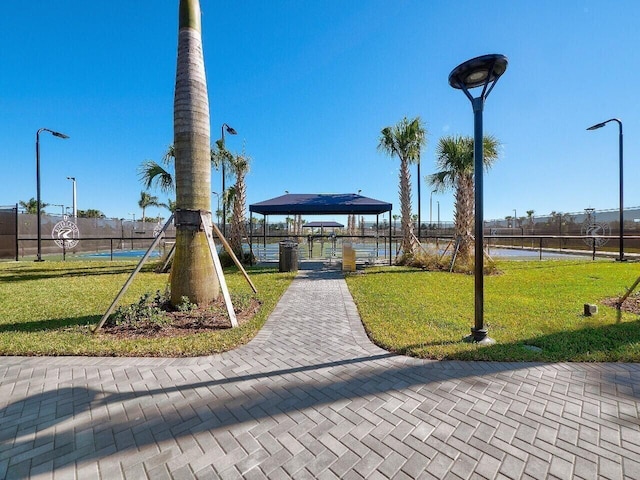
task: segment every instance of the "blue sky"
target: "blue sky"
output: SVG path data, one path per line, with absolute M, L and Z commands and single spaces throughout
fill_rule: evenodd
M 587 207 L 605 209 L 618 207 L 618 124 L 587 133 L 586 127 L 616 116 L 623 120 L 625 136 L 625 206 L 640 206 L 640 190 L 634 187 L 640 175 L 638 93 L 640 29 L 640 3 L 635 0 L 443 1 L 409 0 L 223 1 L 201 0 L 205 58 L 210 96 L 212 141 L 219 137 L 222 122 L 233 126 L 240 134 L 226 137 L 229 150 L 245 150 L 253 159 L 247 182 L 249 204 L 285 193 L 344 193 L 362 191 L 363 195 L 393 203 L 398 214 L 398 161 L 376 151 L 380 130 L 404 117 L 421 116 L 429 132 L 421 168 L 422 177 L 435 172 L 435 146 L 442 135 L 473 135 L 473 116 L 469 100 L 446 82 L 451 69 L 467 59 L 489 53 L 506 54 L 510 66 L 485 103 L 484 132 L 496 135 L 503 144 L 501 158 L 485 177 L 485 219 L 502 218 L 531 209 L 541 216 L 551 211 L 580 212 Z M 178 0 L 6 1 L 0 19 L 2 75 L 0 79 L 0 134 L 3 180 L 0 192 L 0 206 L 35 197 L 35 133 L 43 127 L 66 133 L 69 141 L 41 134 L 42 200 L 48 203 L 71 205 L 72 188 L 67 176 L 77 177 L 78 209 L 98 208 L 109 217 L 132 218 L 142 189 L 136 171 L 143 159 L 159 160 L 172 140 L 172 112 L 176 51 Z M 453 194 L 433 195 L 433 218 L 439 200 L 442 221 L 452 219 Z M 429 188 L 422 178 L 422 221 L 429 221 Z M 220 174 L 212 172 L 212 190 L 220 192 Z M 417 173 L 413 167 L 414 209 L 417 213 Z M 167 212 L 152 208 L 149 215 Z

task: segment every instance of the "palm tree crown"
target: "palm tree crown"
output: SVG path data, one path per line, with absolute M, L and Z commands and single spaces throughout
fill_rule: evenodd
M 149 193 L 142 191 L 140 194 L 140 198 L 138 202 L 138 206 L 142 209 L 142 221 L 144 226 L 145 218 L 146 208 L 150 206 L 162 206 L 157 196 L 150 195 Z

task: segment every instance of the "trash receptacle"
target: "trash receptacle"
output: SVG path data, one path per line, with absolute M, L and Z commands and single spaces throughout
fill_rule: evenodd
M 286 240 L 279 242 L 279 272 L 293 272 L 298 270 L 298 246 L 297 242 L 290 240 Z

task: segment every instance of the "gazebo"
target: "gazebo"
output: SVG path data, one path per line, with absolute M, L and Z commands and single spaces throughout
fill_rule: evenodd
M 392 228 L 391 230 L 391 218 L 392 204 L 356 194 L 346 193 L 344 194 L 287 194 L 257 203 L 249 205 L 251 224 L 254 212 L 265 216 L 272 215 L 376 215 L 376 224 L 381 213 L 389 212 L 389 245 L 391 245 Z M 252 255 L 253 233 L 250 229 L 250 246 Z M 266 227 L 264 233 L 266 244 Z

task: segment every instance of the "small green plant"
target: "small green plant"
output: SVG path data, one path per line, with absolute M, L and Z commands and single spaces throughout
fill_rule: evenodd
M 186 296 L 182 296 L 181 299 L 180 303 L 176 307 L 177 311 L 181 312 L 186 313 L 194 311 L 198 307 L 196 303 L 191 303 L 188 297 Z
M 147 293 L 141 296 L 137 303 L 119 307 L 109 320 L 108 323 L 118 326 L 128 326 L 135 328 L 147 327 L 153 325 L 160 327 L 167 324 L 171 321 L 166 312 L 167 297 L 158 290 L 154 295 Z

